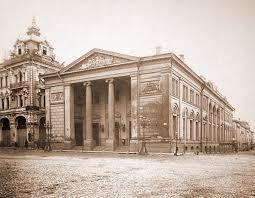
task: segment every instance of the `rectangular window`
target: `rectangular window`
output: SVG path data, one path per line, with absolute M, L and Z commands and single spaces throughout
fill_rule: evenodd
M 46 47 L 43 47 L 43 55 L 47 55 L 47 51 Z
M 23 107 L 23 100 L 22 95 L 19 95 L 20 103 L 20 107 Z
M 179 81 L 177 79 L 176 82 L 175 90 L 177 91 L 175 91 L 176 93 L 177 98 L 179 95 Z
M 6 83 L 5 85 L 7 88 L 8 84 L 8 76 L 5 76 L 5 81 Z
M 184 101 L 188 101 L 188 87 L 185 85 L 183 85 L 183 99 Z
M 8 97 L 7 99 L 7 109 L 9 109 L 10 108 L 9 99 Z
M 199 106 L 200 100 L 199 95 L 200 94 L 196 93 L 196 105 Z
M 190 101 L 193 105 L 194 103 L 194 90 L 191 89 L 190 92 Z
M 18 46 L 18 54 L 21 55 L 22 53 L 21 46 Z
M 2 109 L 4 109 L 4 99 L 2 99 Z
M 185 87 L 187 86 L 183 85 L 183 95 L 182 98 L 184 102 L 185 100 Z
M 179 89 L 178 80 L 177 80 L 173 78 L 172 81 L 172 95 L 176 96 L 177 98 L 179 95 Z

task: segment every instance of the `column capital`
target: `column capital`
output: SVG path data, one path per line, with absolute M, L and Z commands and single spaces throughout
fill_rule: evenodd
M 105 82 L 111 84 L 114 82 L 114 78 L 108 78 L 110 79 L 106 79 Z
M 88 82 L 84 82 L 83 85 L 84 86 L 89 87 L 87 86 L 92 86 L 92 82 L 90 81 L 86 81 Z

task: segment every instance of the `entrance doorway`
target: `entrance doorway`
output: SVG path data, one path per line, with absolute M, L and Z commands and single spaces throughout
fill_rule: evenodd
M 18 137 L 17 138 L 17 142 L 18 146 L 24 147 L 25 146 L 25 142 L 27 139 L 27 132 L 26 121 L 25 117 L 21 116 L 20 116 L 16 118 L 17 128 L 17 133 Z
M 2 141 L 3 139 L 2 144 L 4 146 L 10 146 L 11 142 L 10 128 L 10 124 L 8 119 L 7 118 L 3 118 L 2 120 L 1 118 L 2 130 Z
M 93 123 L 93 139 L 95 142 L 95 146 L 99 146 L 100 144 L 99 128 L 99 123 Z
M 46 124 L 45 119 L 45 117 L 43 117 L 40 119 L 39 130 L 39 138 L 37 144 L 38 148 L 44 148 L 46 143 L 46 133 L 45 122 Z
M 120 142 L 119 144 L 120 140 L 119 134 L 120 132 L 120 126 L 119 122 L 115 122 L 115 135 L 116 147 L 120 146 Z
M 83 144 L 83 124 L 81 123 L 75 123 L 75 140 L 76 146 L 82 146 Z

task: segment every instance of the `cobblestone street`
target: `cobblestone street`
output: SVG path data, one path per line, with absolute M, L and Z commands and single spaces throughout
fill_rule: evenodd
M 0 153 L 0 197 L 255 197 L 255 152 L 250 152 L 234 154 L 214 155 L 198 155 L 188 154 L 184 156 L 175 157 L 171 155 L 153 155 L 141 156 L 137 155 L 100 153 L 95 154 L 66 152 L 67 153 L 54 152 L 50 153 L 42 152 L 27 152 L 15 151 L 3 152 Z

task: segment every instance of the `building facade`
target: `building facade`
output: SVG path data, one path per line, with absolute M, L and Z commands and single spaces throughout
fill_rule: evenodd
M 25 37 L 17 39 L 9 57 L 4 60 L 0 65 L 0 141 L 0 145 L 5 146 L 9 146 L 14 145 L 23 147 L 26 142 L 31 143 L 44 141 L 46 137 L 45 126 L 44 128 L 45 120 L 45 94 L 44 83 L 39 79 L 39 75 L 42 74 L 55 71 L 60 69 L 59 63 L 55 60 L 55 56 L 53 52 L 53 49 L 49 42 L 41 38 L 40 30 L 33 18 L 32 24 L 27 31 Z
M 172 53 L 160 54 L 143 57 L 137 57 L 121 54 L 99 49 L 93 49 L 59 71 L 43 75 L 45 82 L 46 110 L 46 120 L 52 124 L 52 136 L 51 141 L 54 148 L 73 148 L 77 146 L 87 150 L 122 150 L 138 152 L 145 148 L 149 152 L 174 152 L 199 151 L 214 152 L 225 151 L 231 148 L 233 130 L 231 130 L 233 113 L 234 109 L 211 82 L 199 76 L 185 64 L 184 60 Z
M 253 145 L 253 137 L 254 135 L 253 130 L 252 132 L 248 123 L 244 121 L 234 119 L 233 122 L 233 127 L 235 134 L 235 135 L 233 138 L 234 142 L 235 140 L 238 146 L 238 150 L 240 151 L 243 151 L 252 149 Z

